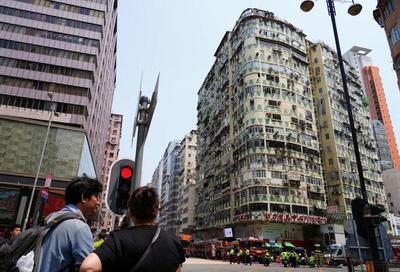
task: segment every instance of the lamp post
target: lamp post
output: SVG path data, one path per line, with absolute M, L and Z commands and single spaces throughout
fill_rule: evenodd
M 336 0 L 326 0 L 328 12 L 329 16 L 330 16 L 334 35 L 340 70 L 348 115 L 353 144 L 359 178 L 361 193 L 366 205 L 368 205 L 368 196 L 366 188 L 358 142 L 357 137 L 357 132 L 354 124 L 354 120 L 347 83 L 346 75 L 344 67 L 338 33 L 335 18 L 336 14 L 334 2 Z M 368 224 L 368 238 L 372 253 L 375 270 L 381 272 L 387 271 L 386 269 L 380 260 L 379 252 L 375 234 L 374 226 L 372 224 Z M 359 4 L 354 2 L 354 0 L 344 0 L 343 2 L 350 2 L 353 4 L 348 8 L 348 13 L 353 16 L 359 15 L 363 7 Z M 301 3 L 300 8 L 305 12 L 311 11 L 315 3 L 311 0 L 306 0 Z
M 43 158 L 47 143 L 49 133 L 52 121 L 53 114 L 56 115 L 55 110 L 56 105 L 53 102 L 53 97 L 52 93 L 48 93 L 48 97 L 49 97 L 51 101 L 50 110 L 50 115 L 49 119 L 46 133 L 43 145 L 36 174 L 32 189 L 31 195 L 28 206 L 27 213 L 22 227 L 22 231 L 26 229 L 29 218 L 30 211 L 31 209 L 34 196 L 40 171 L 41 169 Z

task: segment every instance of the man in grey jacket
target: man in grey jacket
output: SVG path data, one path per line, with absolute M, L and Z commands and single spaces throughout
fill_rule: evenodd
M 64 213 L 75 213 L 80 219 L 72 219 L 66 220 L 47 233 L 42 244 L 40 257 L 37 271 L 41 272 L 64 271 L 73 271 L 78 270 L 80 265 L 87 255 L 93 251 L 93 237 L 89 226 L 86 222 L 85 216 L 94 214 L 99 204 L 99 194 L 102 189 L 101 184 L 96 180 L 83 176 L 72 181 L 67 187 L 65 193 L 65 199 L 66 205 L 62 210 L 52 213 L 46 219 L 47 223 Z

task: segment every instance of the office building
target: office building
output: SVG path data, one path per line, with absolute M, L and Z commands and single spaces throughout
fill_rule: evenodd
M 39 187 L 34 199 L 32 212 L 40 206 L 39 190 L 43 185 L 46 177 L 53 179 L 49 195 L 52 196 L 52 189 L 57 190 L 57 200 L 52 200 L 49 196 L 48 205 L 52 205 L 49 211 L 63 206 L 63 190 L 73 176 L 85 174 L 100 178 L 107 131 L 115 86 L 117 15 L 117 1 L 111 0 L 88 1 L 84 0 L 65 1 L 35 0 L 1 0 L 0 5 L 0 112 L 5 127 L 9 128 L 13 133 L 30 133 L 33 139 L 13 137 L 6 136 L 11 131 L 3 131 L 5 150 L 12 153 L 2 157 L 8 163 L 0 165 L 0 188 L 15 190 L 16 194 L 18 214 L 14 219 L 18 224 L 25 215 L 32 185 L 36 173 L 49 119 L 51 105 L 55 105 L 55 112 L 52 116 L 52 124 L 38 183 Z M 63 145 L 71 149 L 71 154 L 64 153 Z M 73 144 L 76 149 L 70 148 Z
M 97 175 L 100 176 L 108 124 L 115 86 L 116 75 L 115 70 L 116 64 L 117 0 L 98 0 L 94 1 L 80 0 L 70 1 L 30 0 L 1 0 L 0 8 L 0 114 L 48 121 L 48 110 L 51 103 L 47 93 L 53 93 L 52 98 L 56 105 L 56 112 L 60 114 L 54 117 L 54 122 L 80 128 L 84 128 L 87 133 Z

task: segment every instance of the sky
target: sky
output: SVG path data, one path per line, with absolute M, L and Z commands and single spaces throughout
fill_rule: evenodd
M 232 30 L 241 13 L 248 8 L 257 8 L 274 12 L 277 17 L 288 21 L 303 31 L 311 41 L 323 41 L 334 48 L 334 39 L 330 19 L 328 15 L 325 0 L 316 1 L 313 11 L 304 14 L 300 9 L 301 0 L 137 0 L 120 0 L 118 8 L 117 82 L 113 103 L 113 112 L 124 116 L 119 158 L 134 158 L 136 138 L 131 146 L 132 128 L 137 105 L 141 74 L 143 72 L 142 92 L 150 98 L 159 72 L 160 74 L 159 94 L 157 105 L 148 135 L 144 151 L 142 184 L 149 182 L 169 142 L 175 140 L 180 140 L 193 129 L 196 129 L 197 117 L 197 93 L 215 59 L 214 54 L 225 32 Z M 372 49 L 370 55 L 375 66 L 379 67 L 392 121 L 399 147 L 400 139 L 400 93 L 392 66 L 390 51 L 384 31 L 373 19 L 372 12 L 376 5 L 374 0 L 359 0 L 363 7 L 361 14 L 354 17 L 347 14 L 347 10 L 350 4 L 336 1 L 337 24 L 343 54 L 355 45 Z

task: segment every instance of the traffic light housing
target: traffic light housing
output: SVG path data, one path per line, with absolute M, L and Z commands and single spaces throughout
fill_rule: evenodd
M 387 221 L 387 218 L 381 215 L 386 210 L 384 206 L 380 204 L 368 204 L 364 212 L 364 217 L 369 217 L 375 226 L 383 222 Z
M 360 198 L 356 198 L 352 200 L 351 205 L 353 218 L 355 221 L 357 228 L 357 234 L 365 238 L 368 238 L 368 231 L 366 222 L 364 216 L 364 208 L 366 207 L 366 203 L 364 199 Z
M 107 187 L 106 202 L 106 206 L 114 215 L 121 216 L 125 215 L 127 209 L 127 205 L 130 195 L 133 181 L 134 173 L 135 162 L 129 159 L 121 159 L 116 161 L 111 165 Z

